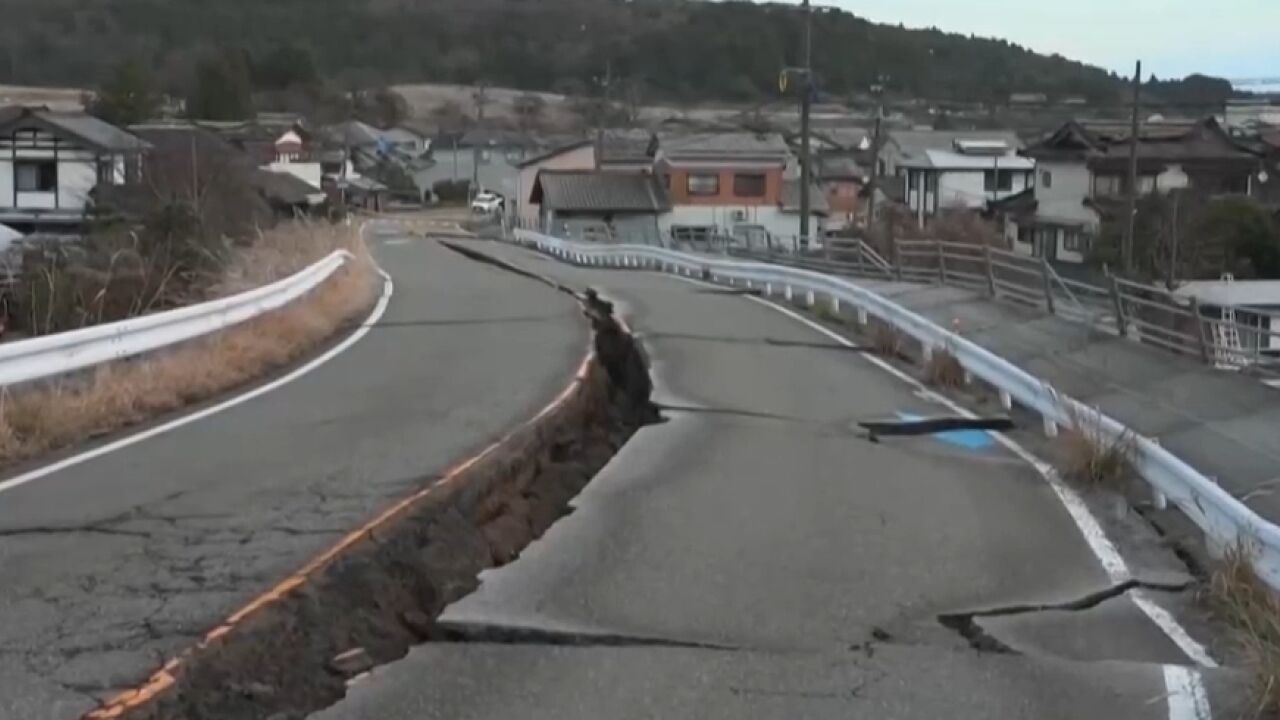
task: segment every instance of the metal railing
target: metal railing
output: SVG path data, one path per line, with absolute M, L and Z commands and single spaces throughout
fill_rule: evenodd
M 565 240 L 520 229 L 513 234 L 516 241 L 567 262 L 582 265 L 659 270 L 791 297 L 801 297 L 811 304 L 820 296 L 826 297 L 835 311 L 845 304 L 855 310 L 861 324 L 873 316 L 921 345 L 923 355 L 942 350 L 954 357 L 968 374 L 997 390 L 1002 406 L 1009 410 L 1015 403 L 1041 416 L 1047 433 L 1055 435 L 1059 427 L 1073 428 L 1097 440 L 1133 442 L 1135 471 L 1150 485 L 1158 508 L 1172 502 L 1201 529 L 1211 550 L 1219 551 L 1239 545 L 1253 549 L 1252 560 L 1255 570 L 1272 588 L 1280 588 L 1280 528 L 1263 518 L 1217 484 L 1153 440 L 1134 431 L 1096 409 L 1058 392 L 1051 383 L 1034 376 L 981 346 L 884 297 L 862 285 L 836 275 L 776 264 L 686 253 L 653 246 L 584 243 Z
M 246 321 L 287 304 L 316 287 L 354 257 L 350 252 L 339 250 L 292 275 L 275 282 L 228 297 L 189 306 L 124 320 L 0 345 L 0 387 L 67 374 L 112 361 L 124 359 L 196 338 Z
M 883 254 L 858 238 L 826 238 L 821 248 L 803 249 L 794 237 L 771 238 L 762 246 L 749 247 L 738 238 L 717 235 L 704 242 L 670 242 L 668 248 L 718 254 L 850 277 L 952 286 L 972 291 L 996 300 L 1043 311 L 1102 332 L 1196 359 L 1218 369 L 1248 373 L 1272 380 L 1280 377 L 1280 327 L 1273 329 L 1240 321 L 1238 313 L 1219 308 L 1202 308 L 1197 298 L 1178 295 L 1158 286 L 1132 282 L 1108 275 L 1105 287 L 1062 277 L 1049 261 L 996 247 L 934 240 L 895 240 Z M 604 240 L 611 244 L 628 244 L 629 237 L 612 233 Z M 536 224 L 516 224 L 514 228 L 542 232 Z M 1238 308 L 1242 314 L 1261 315 L 1248 308 Z

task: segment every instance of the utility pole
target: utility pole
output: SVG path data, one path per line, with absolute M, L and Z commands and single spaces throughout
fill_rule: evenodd
M 877 110 L 874 125 L 874 129 L 872 141 L 872 160 L 870 172 L 867 224 L 868 232 L 874 227 L 876 214 L 877 196 L 879 184 L 879 162 L 881 146 L 881 139 L 884 109 L 882 96 L 883 86 L 878 84 L 871 89 L 877 96 Z
M 469 194 L 471 200 L 479 193 L 479 167 L 482 157 L 481 143 L 484 139 L 483 132 L 477 132 L 473 142 L 473 170 Z M 476 126 L 477 130 L 483 130 L 485 117 L 485 109 L 488 101 L 487 94 L 487 86 L 482 82 L 474 93 L 474 98 L 477 110 L 477 121 Z
M 1168 277 L 1168 288 L 1171 290 L 1175 289 L 1177 281 L 1177 266 L 1180 235 L 1179 234 L 1179 207 L 1181 192 L 1175 190 L 1172 194 L 1172 203 L 1171 244 Z
M 1133 83 L 1133 96 L 1127 190 L 1128 196 L 1126 221 L 1121 250 L 1122 270 L 1127 277 L 1132 277 L 1134 270 L 1134 241 L 1137 207 L 1137 197 L 1139 122 L 1142 65 L 1140 59 L 1136 64 L 1136 68 Z
M 812 8 L 809 0 L 804 0 L 803 9 L 805 16 L 804 60 L 801 107 L 801 140 L 800 241 L 802 247 L 807 247 L 810 240 L 810 215 L 811 203 L 810 192 L 811 178 L 810 121 L 812 97 L 814 90 L 812 63 Z
M 605 141 L 605 130 L 604 125 L 610 102 L 611 68 L 611 61 L 607 61 L 605 75 L 600 81 L 601 87 L 601 103 L 597 111 L 596 124 L 596 134 L 594 154 L 595 161 L 594 166 L 597 171 L 601 170 Z

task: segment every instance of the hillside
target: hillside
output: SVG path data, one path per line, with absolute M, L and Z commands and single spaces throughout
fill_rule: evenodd
M 98 82 L 114 61 L 131 55 L 158 71 L 170 90 L 180 92 L 198 55 L 217 45 L 246 50 L 251 63 L 289 44 L 307 49 L 321 73 L 345 83 L 486 82 L 501 86 L 582 95 L 591 93 L 608 66 L 616 93 L 652 101 L 755 100 L 776 96 L 779 67 L 797 62 L 802 17 L 794 6 L 688 0 L 217 0 L 0 0 L 0 83 L 86 86 Z M 1005 41 L 874 24 L 842 11 L 821 10 L 815 20 L 815 59 L 824 92 L 837 99 L 865 91 L 880 77 L 893 93 L 942 100 L 986 101 L 1005 98 L 1012 92 L 1045 93 L 1052 97 L 1081 96 L 1102 104 L 1119 100 L 1119 80 L 1103 70 L 1057 57 L 1042 56 Z

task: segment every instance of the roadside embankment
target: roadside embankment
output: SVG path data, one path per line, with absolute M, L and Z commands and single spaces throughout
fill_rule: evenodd
M 382 283 L 355 227 L 294 223 L 265 233 L 255 242 L 232 253 L 221 277 L 209 289 L 210 296 L 225 296 L 264 285 L 298 270 L 338 249 L 348 250 L 356 257 L 312 291 L 287 306 L 219 332 L 138 358 L 102 365 L 84 373 L 0 392 L 0 466 L 22 461 L 170 413 L 258 379 L 305 356 L 368 311 Z

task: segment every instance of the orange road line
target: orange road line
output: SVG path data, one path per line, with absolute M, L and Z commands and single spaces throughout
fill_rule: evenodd
M 566 403 L 588 376 L 596 353 L 590 345 L 572 380 L 552 401 L 536 414 L 475 455 L 452 466 L 434 483 L 395 504 L 356 530 L 350 533 L 295 572 L 233 613 L 223 622 L 209 631 L 194 645 L 168 661 L 138 687 L 118 694 L 102 706 L 85 714 L 82 720 L 114 720 L 128 711 L 145 704 L 176 683 L 176 674 L 186 660 L 228 634 L 239 624 L 259 611 L 281 600 L 291 592 L 307 583 L 310 578 L 365 537 L 393 521 L 410 508 L 441 487 L 457 480 L 461 475 L 507 443 L 519 432 L 538 422 Z

